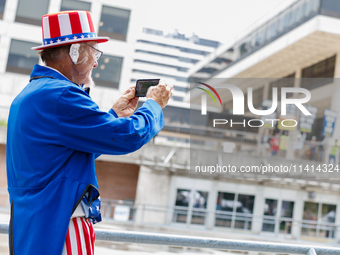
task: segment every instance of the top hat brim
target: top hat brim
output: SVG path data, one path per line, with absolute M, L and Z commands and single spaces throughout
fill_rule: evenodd
M 33 50 L 42 50 L 44 49 L 57 47 L 72 44 L 86 42 L 94 41 L 98 43 L 103 43 L 109 41 L 110 38 L 108 37 L 93 37 L 89 38 L 86 38 L 76 39 L 65 41 L 55 43 L 51 44 L 42 45 L 30 48 Z

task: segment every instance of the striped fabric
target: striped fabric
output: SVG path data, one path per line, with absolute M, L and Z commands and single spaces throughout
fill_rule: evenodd
M 43 16 L 42 20 L 43 30 L 43 38 L 46 39 L 54 38 L 73 34 L 77 34 L 95 32 L 90 13 L 85 11 L 78 11 L 65 13 L 62 12 L 55 15 L 49 15 Z
M 76 11 L 72 12 L 63 12 L 57 13 L 53 15 L 46 15 L 42 17 L 43 35 L 43 41 L 45 45 L 48 44 L 59 43 L 63 41 L 75 40 L 80 39 L 87 38 L 96 37 L 96 35 L 93 24 L 91 14 L 85 11 Z
M 76 217 L 71 219 L 68 230 L 62 255 L 94 255 L 94 247 L 95 235 L 92 222 L 88 219 L 81 217 Z
M 35 50 L 39 50 L 51 47 L 55 47 L 69 44 L 76 43 L 91 41 L 95 41 L 98 43 L 106 42 L 110 39 L 107 37 L 98 37 L 95 31 L 91 14 L 89 11 L 84 11 L 80 10 L 78 11 L 66 11 L 44 15 L 42 18 L 42 33 L 43 45 L 36 47 L 31 48 Z

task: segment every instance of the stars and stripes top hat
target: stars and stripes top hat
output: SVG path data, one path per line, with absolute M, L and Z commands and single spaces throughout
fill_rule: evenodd
M 47 14 L 42 17 L 42 31 L 43 45 L 31 48 L 34 50 L 41 50 L 54 47 L 61 46 L 68 44 L 78 43 L 91 41 L 95 41 L 98 43 L 107 42 L 109 39 L 109 37 L 97 37 L 93 24 L 91 14 L 89 11 L 65 11 L 51 14 Z

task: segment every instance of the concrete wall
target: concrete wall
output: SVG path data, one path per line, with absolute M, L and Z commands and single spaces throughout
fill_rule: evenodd
M 136 204 L 146 204 L 148 205 L 138 207 L 136 218 L 136 224 L 162 224 L 166 223 L 166 218 L 167 212 L 164 207 L 168 205 L 168 199 L 170 191 L 170 182 L 171 176 L 168 171 L 156 170 L 145 166 L 141 166 L 139 174 L 136 197 Z M 161 208 L 156 206 L 161 206 Z

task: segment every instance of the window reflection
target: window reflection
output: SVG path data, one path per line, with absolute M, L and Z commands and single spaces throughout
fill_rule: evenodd
M 173 222 L 180 223 L 188 223 L 198 225 L 204 225 L 207 214 L 207 208 L 208 192 L 200 191 L 193 191 L 186 189 L 177 189 L 175 207 L 173 215 Z
M 196 191 L 195 190 L 193 197 L 193 208 L 191 220 L 191 224 L 205 225 L 206 212 L 208 195 L 208 192 Z M 205 210 L 200 210 L 203 209 Z
M 331 56 L 333 57 L 328 58 L 308 67 L 304 68 L 302 71 L 302 78 L 310 78 L 308 79 L 302 79 L 301 83 L 301 87 L 310 90 L 317 88 L 324 85 L 332 83 L 334 78 L 335 64 L 336 56 Z M 312 78 L 314 79 L 309 79 Z
M 267 98 L 271 100 L 274 98 L 272 98 L 273 92 L 273 88 L 277 88 L 277 98 L 280 99 L 281 97 L 281 89 L 283 88 L 290 87 L 294 87 L 294 83 L 295 73 L 292 73 L 292 74 L 272 82 L 271 82 L 269 86 Z M 285 97 L 289 98 L 293 96 L 293 93 L 287 93 Z
M 303 222 L 301 230 L 301 235 L 305 237 L 305 239 L 309 237 L 328 238 L 334 238 L 334 234 L 336 230 L 336 226 L 334 225 L 335 221 L 336 213 L 336 205 L 326 204 L 322 204 L 310 202 L 305 202 L 304 207 L 303 218 Z
M 36 46 L 36 43 L 34 43 L 12 39 L 8 58 L 6 70 L 8 72 L 12 72 L 24 74 L 30 74 L 35 64 L 38 64 L 39 60 L 39 59 L 38 55 L 31 50 L 31 46 L 32 47 Z
M 317 221 L 318 215 L 318 210 L 319 204 L 311 202 L 305 202 L 304 206 L 303 219 L 306 220 L 313 221 Z
M 231 227 L 232 218 L 232 214 L 230 213 L 224 213 L 227 212 L 233 212 L 233 210 L 236 205 L 235 198 L 235 194 L 231 193 L 218 192 L 218 198 L 216 204 L 216 209 L 215 226 L 226 227 Z M 220 211 L 225 211 L 223 212 L 218 212 Z
M 227 227 L 241 229 L 246 230 L 250 230 L 252 225 L 253 210 L 254 204 L 255 196 L 239 194 L 238 197 L 235 193 L 218 192 L 218 198 L 216 202 L 215 225 L 219 227 Z
M 255 196 L 245 195 L 239 195 L 238 198 L 238 202 L 240 203 L 236 211 L 239 213 L 237 214 L 236 215 L 235 228 L 250 230 L 252 225 L 252 215 L 249 216 L 248 215 L 253 213 L 253 211 Z M 247 216 L 243 216 L 243 215 L 247 215 Z
M 126 41 L 126 39 L 128 27 L 130 16 L 130 10 L 128 10 L 117 8 L 107 6 L 103 6 L 102 10 L 101 19 L 99 25 L 99 36 L 107 36 L 113 39 L 117 40 Z
M 282 201 L 281 211 L 280 216 L 281 217 L 280 222 L 280 233 L 291 234 L 292 222 L 291 220 L 288 220 L 293 218 L 294 204 L 294 202 L 288 201 Z
M 335 223 L 336 211 L 336 205 L 323 204 L 322 206 L 321 217 L 321 221 L 325 223 Z M 327 238 L 334 238 L 334 236 L 336 228 L 331 226 L 326 226 L 326 227 L 320 230 L 319 236 Z
M 60 6 L 60 11 L 75 10 L 83 10 L 90 11 L 91 7 L 91 3 L 81 1 L 73 0 L 62 0 L 61 7 Z
M 123 58 L 121 57 L 107 55 L 103 55 L 98 61 L 98 67 L 94 69 L 93 70 L 93 77 L 96 84 L 95 85 L 118 89 L 119 87 L 120 77 L 122 68 Z
M 322 207 L 322 212 L 321 219 L 324 223 L 325 222 L 335 223 L 335 219 L 336 205 L 323 204 Z
M 41 17 L 47 13 L 48 12 L 49 0 L 35 0 L 33 5 L 31 0 L 19 0 L 16 15 L 15 22 L 19 22 L 24 23 L 40 26 L 41 24 Z
M 175 204 L 176 208 L 174 211 L 173 220 L 175 222 L 186 223 L 187 219 L 189 203 L 190 199 L 190 190 L 184 189 L 177 189 L 176 200 Z M 184 207 L 182 208 L 177 208 L 179 207 Z
M 267 232 L 275 232 L 279 231 L 281 233 L 287 234 L 291 234 L 292 219 L 293 215 L 294 206 L 294 202 L 290 201 L 282 201 L 281 203 L 281 207 L 280 212 L 278 212 L 279 208 L 278 207 L 278 200 L 272 199 L 266 199 L 265 202 L 264 207 L 262 231 Z M 279 224 L 279 226 L 276 225 Z
M 4 9 L 6 1 L 7 0 L 0 0 L 0 19 L 3 19 Z
M 334 17 L 340 18 L 340 6 L 338 1 L 336 0 L 322 0 L 322 3 L 321 14 Z
M 273 216 L 276 216 L 277 210 L 278 201 L 273 199 L 267 199 L 265 200 L 264 209 L 264 215 L 270 217 L 264 217 L 262 231 L 269 232 L 274 232 L 275 228 L 275 217 Z

